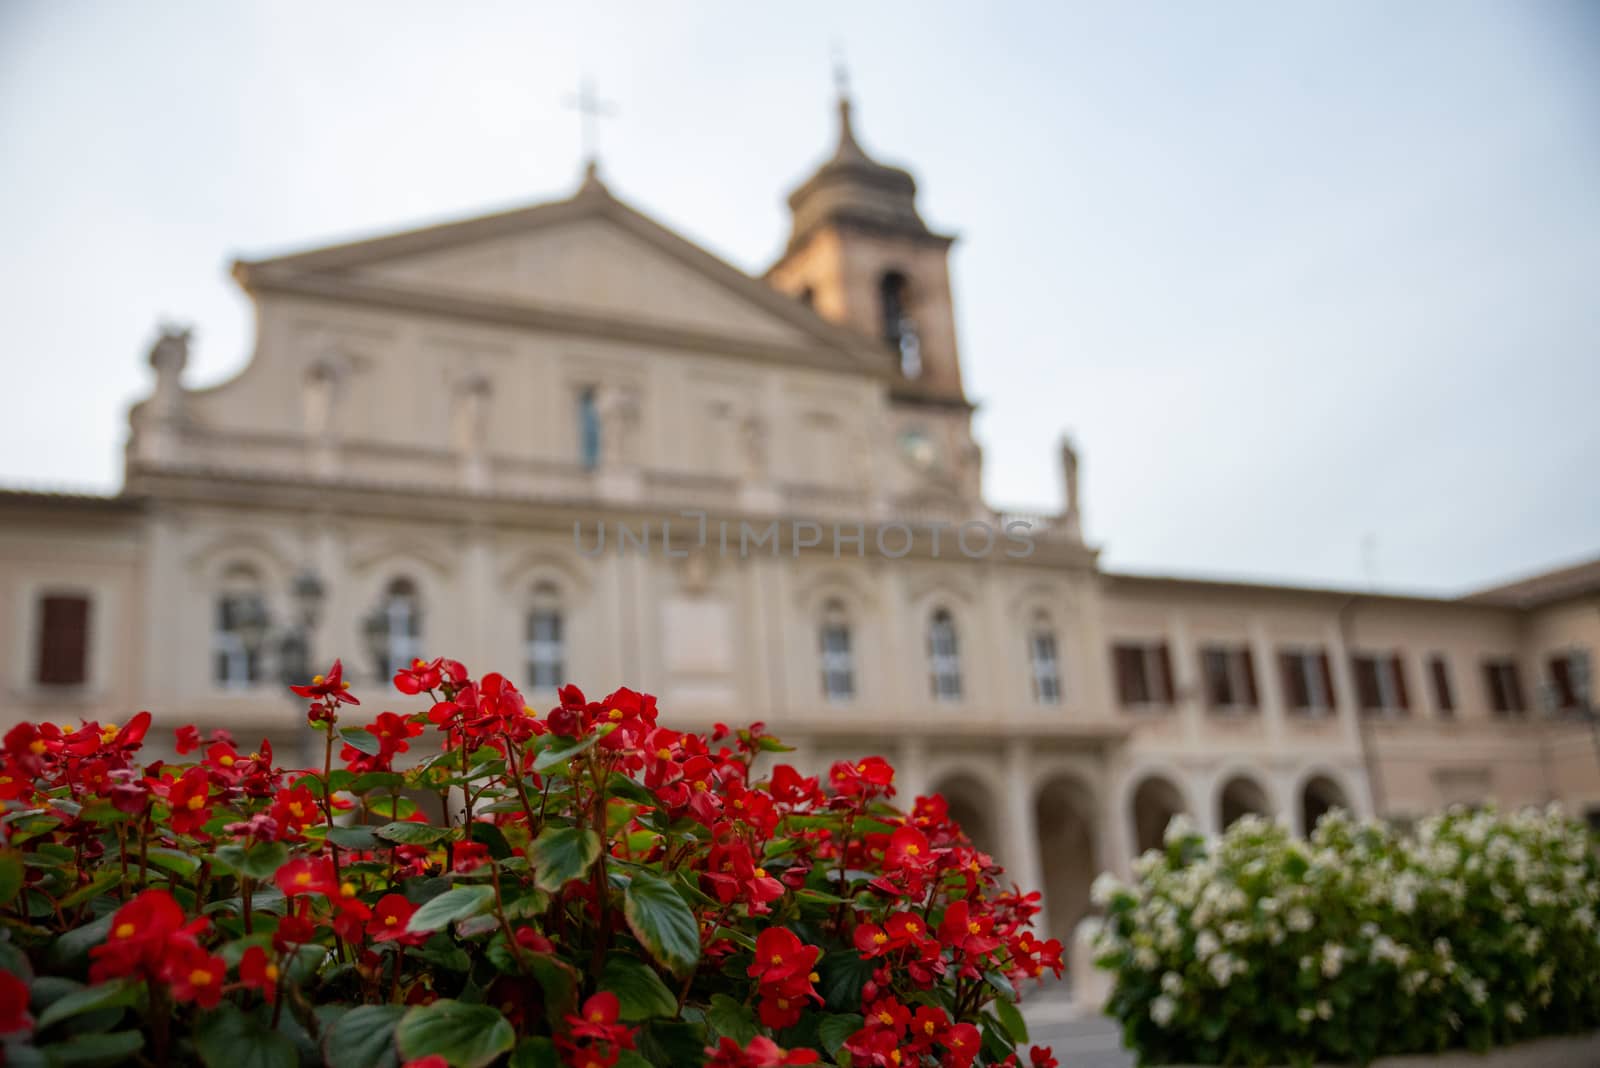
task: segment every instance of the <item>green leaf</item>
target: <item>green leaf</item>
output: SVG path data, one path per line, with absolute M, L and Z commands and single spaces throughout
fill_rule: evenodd
M 179 850 L 165 847 L 152 847 L 147 852 L 147 860 L 151 864 L 162 868 L 186 879 L 192 877 L 199 869 L 201 862 L 199 857 Z
M 742 1046 L 747 1045 L 759 1032 L 754 1016 L 753 1009 L 727 994 L 713 994 L 706 1019 L 718 1035 L 734 1039 Z
M 661 802 L 647 787 L 622 772 L 613 772 L 607 780 L 607 792 L 612 796 L 653 808 L 660 807 Z
M 487 885 L 458 886 L 424 903 L 411 917 L 406 928 L 411 932 L 432 932 L 446 927 L 449 923 L 487 912 L 492 906 L 494 899 L 494 888 Z
M 575 827 L 547 827 L 528 848 L 528 857 L 535 866 L 535 882 L 538 888 L 555 894 L 570 880 L 581 877 L 600 855 L 601 843 L 599 836 L 590 829 Z
M 52 968 L 77 974 L 85 968 L 90 947 L 105 942 L 111 929 L 113 914 L 108 913 L 98 919 L 82 926 L 70 930 L 61 935 L 52 946 L 48 955 L 48 961 Z
M 541 1036 L 528 1038 L 519 1043 L 510 1059 L 509 1068 L 562 1068 L 559 1056 L 551 1039 Z
M 694 969 L 701 955 L 698 925 L 691 909 L 670 883 L 652 874 L 641 871 L 634 875 L 625 894 L 625 915 L 631 930 L 652 956 L 679 977 L 686 975 Z
M 828 1008 L 836 1012 L 850 1012 L 860 1008 L 862 1004 L 861 992 L 863 985 L 874 969 L 874 961 L 863 958 L 851 948 L 826 954 L 819 963 L 818 970 L 821 980 L 817 987 Z
M 367 800 L 367 809 L 376 815 L 391 819 L 404 821 L 417 812 L 417 804 L 409 798 L 402 796 L 381 796 Z
M 607 959 L 599 983 L 599 989 L 611 992 L 619 998 L 621 1019 L 632 1021 L 676 1016 L 678 1008 L 677 998 L 649 964 L 630 956 L 613 955 Z
M 860 1014 L 846 1013 L 824 1015 L 819 1024 L 819 1036 L 825 1050 L 830 1057 L 836 1056 L 845 1041 L 863 1026 L 864 1019 Z
M 372 734 L 363 727 L 340 728 L 340 739 L 346 744 L 366 755 L 377 755 L 381 750 L 381 740 Z
M 516 1036 L 510 1024 L 498 1010 L 485 1005 L 470 1005 L 451 999 L 442 999 L 428 1005 L 412 1007 L 401 1019 L 396 1034 L 397 1045 L 404 1059 L 413 1060 L 436 1054 L 441 1056 L 455 1068 L 482 1068 L 513 1048 Z
M 396 821 L 384 825 L 375 831 L 377 836 L 391 842 L 410 845 L 429 845 L 448 837 L 451 832 L 449 828 L 435 826 L 430 824 L 404 821 Z M 373 805 L 375 811 L 377 806 Z
M 659 1068 L 704 1068 L 708 1034 L 703 1023 L 680 1020 L 655 1019 L 646 1022 L 639 1036 L 638 1052 L 650 1064 Z
M 338 1068 L 394 1068 L 400 1061 L 394 1042 L 396 1026 L 406 1010 L 402 1005 L 360 1005 L 345 1013 L 325 1035 L 322 1045 L 325 1062 Z
M 657 1068 L 636 1051 L 630 1050 L 623 1050 L 614 1064 L 614 1068 Z
M 1000 1021 L 1015 1044 L 1023 1044 L 1029 1041 L 1027 1027 L 1022 1015 L 1014 1003 L 1004 998 L 997 998 L 992 1004 Z
M 328 829 L 325 836 L 327 840 L 342 848 L 359 851 L 368 851 L 377 848 L 378 844 L 372 828 L 363 826 L 340 827 L 336 826 Z
M 399 788 L 404 786 L 405 782 L 404 776 L 397 772 L 374 771 L 361 774 L 348 786 L 351 793 L 363 794 L 371 790 L 379 788 Z
M 294 1042 L 289 1036 L 273 1029 L 255 1016 L 244 1013 L 229 1002 L 224 1002 L 214 1011 L 200 1020 L 194 1036 L 195 1048 L 206 1068 L 298 1068 L 299 1058 Z
M 52 1068 L 98 1068 L 127 1064 L 144 1044 L 143 1035 L 137 1031 L 121 1031 L 112 1033 L 75 1036 L 69 1040 L 38 1048 Z
M 259 842 L 247 848 L 236 844 L 223 845 L 217 849 L 216 856 L 223 864 L 237 874 L 263 881 L 270 880 L 277 871 L 288 859 L 287 845 L 282 842 Z
M 21 852 L 14 849 L 0 850 L 0 905 L 8 904 L 15 899 L 24 884 L 25 870 Z
M 95 897 L 121 882 L 122 876 L 120 870 L 112 869 L 102 872 L 89 883 L 64 897 L 58 903 L 59 908 L 66 909 L 75 907 Z
M 39 1016 L 36 1025 L 37 1030 L 42 1031 L 61 1021 L 83 1013 L 106 1008 L 131 1005 L 137 998 L 139 987 L 138 983 L 126 980 L 119 980 L 114 982 L 85 987 L 64 995 L 51 1003 Z
M 476 821 L 469 826 L 469 836 L 472 841 L 485 845 L 494 860 L 504 860 L 512 855 L 512 850 L 503 833 L 498 827 L 491 823 Z
M 532 764 L 531 770 L 535 772 L 543 772 L 590 748 L 598 741 L 601 735 L 597 732 L 582 738 L 573 739 L 563 738 L 558 740 L 537 755 Z

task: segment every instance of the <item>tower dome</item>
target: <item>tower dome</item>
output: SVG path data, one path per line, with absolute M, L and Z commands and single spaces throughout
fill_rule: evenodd
M 842 91 L 839 98 L 839 136 L 834 155 L 788 196 L 792 216 L 793 226 L 788 246 L 791 251 L 803 244 L 817 230 L 830 225 L 844 225 L 904 236 L 932 236 L 915 207 L 916 182 L 907 170 L 877 162 L 862 148 L 853 131 L 851 100 Z

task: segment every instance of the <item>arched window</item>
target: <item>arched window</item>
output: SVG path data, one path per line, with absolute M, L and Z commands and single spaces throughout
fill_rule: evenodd
M 602 445 L 601 428 L 597 390 L 593 387 L 585 387 L 579 391 L 577 401 L 577 415 L 580 457 L 584 467 L 592 470 L 599 465 Z
M 889 271 L 880 278 L 880 301 L 883 339 L 899 352 L 901 373 L 906 377 L 915 378 L 921 374 L 922 367 L 919 336 L 909 312 L 907 278 L 898 271 Z
M 226 570 L 216 597 L 212 643 L 214 681 L 221 687 L 232 689 L 252 686 L 263 681 L 262 652 L 268 628 L 268 621 L 262 586 L 257 573 L 247 566 L 239 565 Z
M 962 685 L 957 635 L 953 619 L 948 610 L 942 608 L 935 611 L 931 618 L 928 633 L 928 651 L 931 695 L 937 701 L 959 701 L 962 694 Z
M 1028 645 L 1034 701 L 1039 704 L 1052 705 L 1060 702 L 1062 693 L 1060 666 L 1055 632 L 1051 626 L 1048 616 L 1042 612 L 1035 614 L 1028 638 Z
M 420 599 L 415 582 L 406 578 L 396 578 L 385 590 L 379 609 L 382 639 L 381 678 L 389 677 L 422 655 L 422 611 Z
M 526 619 L 526 648 L 527 673 L 530 685 L 534 690 L 555 690 L 565 683 L 565 623 L 558 589 L 552 583 L 540 583 L 534 588 L 532 600 Z
M 824 697 L 831 702 L 844 702 L 853 699 L 855 692 L 851 630 L 844 605 L 839 600 L 830 600 L 824 606 L 819 631 L 819 648 L 822 690 Z
M 904 275 L 897 271 L 888 271 L 880 278 L 880 304 L 882 315 L 882 327 L 884 340 L 897 347 L 900 340 L 906 315 L 906 299 L 907 281 Z

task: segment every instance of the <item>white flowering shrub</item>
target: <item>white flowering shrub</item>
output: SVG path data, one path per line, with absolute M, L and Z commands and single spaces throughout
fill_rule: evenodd
M 1424 821 L 1409 836 L 1335 811 L 1322 819 L 1307 842 L 1258 817 L 1241 820 L 1219 839 L 1204 839 L 1181 817 L 1169 827 L 1164 848 L 1137 859 L 1131 887 L 1103 874 L 1095 887 L 1095 901 L 1107 910 L 1095 962 L 1116 977 L 1107 1010 L 1123 1022 L 1125 1041 L 1145 1065 L 1187 1064 L 1292 1065 L 1366 1062 L 1378 1056 L 1466 1048 L 1478 1050 L 1531 1038 L 1600 1028 L 1600 874 L 1586 828 L 1553 810 L 1516 813 L 1456 811 Z

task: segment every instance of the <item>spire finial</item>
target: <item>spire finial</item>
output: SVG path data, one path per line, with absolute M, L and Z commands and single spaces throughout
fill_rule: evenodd
M 593 82 L 589 77 L 585 76 L 580 79 L 579 93 L 568 96 L 564 102 L 565 106 L 580 113 L 581 149 L 584 160 L 586 179 L 596 178 L 598 166 L 598 119 L 616 115 L 615 104 L 600 99 L 596 94 Z
M 842 44 L 836 40 L 833 46 L 833 75 L 839 113 L 839 142 L 834 158 L 854 157 L 865 158 L 866 154 L 855 139 L 852 123 L 849 73 L 844 57 Z

